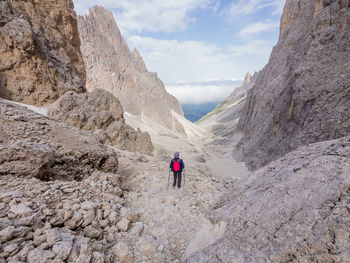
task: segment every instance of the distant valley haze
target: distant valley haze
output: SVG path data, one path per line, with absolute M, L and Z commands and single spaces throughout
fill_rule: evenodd
M 99 1 L 87 0 L 74 0 L 75 10 L 80 15 L 87 14 L 94 5 L 99 5 L 111 10 L 120 29 L 131 50 L 136 47 L 142 56 L 149 71 L 156 72 L 159 78 L 163 81 L 168 92 L 175 96 L 184 105 L 205 105 L 224 100 L 235 88 L 240 86 L 247 72 L 253 73 L 260 70 L 267 62 L 273 46 L 277 43 L 279 32 L 279 25 L 283 7 L 285 0 L 241 0 L 229 1 L 195 0 L 172 1 L 154 0 L 125 0 L 115 1 L 105 0 Z

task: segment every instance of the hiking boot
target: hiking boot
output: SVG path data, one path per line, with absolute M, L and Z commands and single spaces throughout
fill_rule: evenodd
M 179 185 L 178 188 L 181 188 L 181 185 Z

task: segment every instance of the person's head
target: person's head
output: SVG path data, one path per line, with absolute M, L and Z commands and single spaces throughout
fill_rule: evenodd
M 179 158 L 179 152 L 175 152 L 174 157 L 175 158 Z

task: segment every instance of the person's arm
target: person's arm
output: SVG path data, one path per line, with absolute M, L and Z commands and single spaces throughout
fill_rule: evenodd
M 185 168 L 183 160 L 181 158 L 181 166 L 182 170 Z

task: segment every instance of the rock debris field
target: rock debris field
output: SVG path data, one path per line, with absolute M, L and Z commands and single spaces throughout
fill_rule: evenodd
M 73 176 L 64 177 L 62 172 L 56 167 L 51 177 L 38 179 L 39 170 L 33 169 L 32 176 L 14 176 L 8 173 L 1 176 L 0 187 L 0 239 L 1 245 L 0 262 L 178 262 L 182 261 L 189 255 L 213 243 L 222 236 L 226 226 L 224 222 L 211 223 L 207 216 L 207 212 L 217 195 L 239 179 L 215 175 L 209 166 L 210 160 L 221 159 L 221 166 L 226 158 L 228 164 L 232 165 L 226 152 L 212 150 L 218 147 L 210 144 L 194 149 L 190 143 L 181 155 L 185 162 L 185 181 L 180 189 L 172 189 L 172 175 L 168 189 L 167 185 L 169 173 L 168 169 L 172 154 L 163 148 L 156 150 L 153 156 L 125 151 L 110 147 L 118 157 L 118 172 L 111 172 L 95 167 L 90 176 L 79 175 L 78 180 L 72 180 Z M 13 121 L 22 123 L 28 128 L 27 122 L 13 120 L 13 116 L 23 112 L 23 108 L 3 103 L 2 110 L 14 114 L 4 115 L 10 126 Z M 21 135 L 17 134 L 17 140 L 29 141 L 34 136 L 30 131 Z M 36 116 L 37 120 L 46 121 L 49 126 L 55 123 L 40 115 L 28 112 L 28 117 Z M 19 157 L 10 163 L 14 166 L 25 158 Z M 73 153 L 69 160 L 74 163 L 73 158 L 80 158 Z M 42 131 L 44 135 L 50 132 L 52 127 Z M 34 154 L 29 146 L 28 155 Z M 36 134 L 35 123 L 31 131 Z M 59 128 L 63 129 L 65 125 L 59 124 Z M 87 141 L 87 147 L 93 141 Z M 201 154 L 205 148 L 206 155 Z

